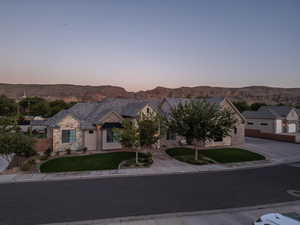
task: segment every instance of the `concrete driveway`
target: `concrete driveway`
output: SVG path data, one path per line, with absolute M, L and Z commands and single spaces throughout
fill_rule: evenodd
M 260 153 L 266 156 L 270 159 L 274 161 L 282 162 L 291 161 L 300 161 L 300 144 L 296 144 L 292 143 L 275 141 L 266 139 L 256 138 L 246 137 L 245 148 L 255 152 Z

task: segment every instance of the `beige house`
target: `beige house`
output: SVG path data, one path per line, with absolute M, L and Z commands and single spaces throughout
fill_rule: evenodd
M 297 108 L 296 111 L 299 119 L 298 122 L 298 132 L 300 132 L 300 108 Z
M 51 118 L 45 123 L 47 126 L 47 136 L 52 139 L 52 146 L 53 152 L 63 152 L 69 149 L 75 151 L 85 148 L 89 151 L 105 151 L 121 149 L 121 145 L 116 139 L 114 133 L 114 128 L 120 128 L 121 124 L 124 119 L 138 120 L 143 118 L 143 115 L 152 115 L 156 113 L 165 114 L 170 113 L 171 109 L 180 103 L 184 103 L 190 101 L 190 99 L 178 98 L 168 98 L 161 100 L 148 100 L 126 99 L 107 99 L 100 102 L 90 103 L 79 103 L 67 110 L 63 110 Z M 207 145 L 238 145 L 244 143 L 244 133 L 245 119 L 233 105 L 229 100 L 222 98 L 211 98 L 206 100 L 213 104 L 217 104 L 222 108 L 227 108 L 233 111 L 237 119 L 236 125 L 232 131 L 231 136 L 209 143 Z M 175 134 L 169 133 L 157 143 L 157 148 L 177 145 L 186 143 L 184 138 L 180 137 Z
M 217 146 L 221 146 L 240 145 L 244 144 L 245 134 L 244 132 L 245 128 L 245 119 L 235 106 L 233 105 L 231 101 L 225 98 L 209 98 L 205 100 L 209 102 L 209 103 L 218 105 L 222 109 L 226 109 L 231 110 L 234 114 L 237 122 L 236 123 L 233 130 L 231 132 L 230 136 L 216 140 L 206 143 L 206 147 Z M 185 98 L 165 98 L 160 105 L 160 109 L 162 113 L 167 114 L 171 112 L 172 108 L 176 107 L 179 104 L 184 104 L 192 100 L 191 99 Z M 173 146 L 177 146 L 180 144 L 186 144 L 185 138 L 177 135 L 170 132 L 167 132 L 166 136 L 161 139 L 160 142 L 161 146 L 165 146 L 168 147 Z
M 258 111 L 245 111 L 243 114 L 247 120 L 246 129 L 259 130 L 260 132 L 278 134 L 291 133 L 291 134 L 299 132 L 299 116 L 295 109 L 291 107 L 285 106 L 261 106 Z

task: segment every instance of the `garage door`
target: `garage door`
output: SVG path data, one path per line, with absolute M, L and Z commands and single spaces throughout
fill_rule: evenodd
M 288 132 L 291 133 L 295 133 L 296 131 L 296 124 L 288 124 Z

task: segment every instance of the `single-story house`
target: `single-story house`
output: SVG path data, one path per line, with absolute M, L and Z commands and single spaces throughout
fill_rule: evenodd
M 298 123 L 298 132 L 300 132 L 300 108 L 296 108 L 296 111 L 299 118 Z
M 295 109 L 295 108 L 287 106 L 262 106 L 256 111 L 245 111 L 243 114 L 247 121 L 246 129 L 259 130 L 260 132 L 267 133 L 279 134 L 284 133 L 294 133 L 299 132 L 299 118 L 298 114 Z
M 130 99 L 113 98 L 107 99 L 100 102 L 95 102 L 79 103 L 67 110 L 63 110 L 47 120 L 45 124 L 47 127 L 47 137 L 52 139 L 52 146 L 53 152 L 60 152 L 68 149 L 73 150 L 79 150 L 85 148 L 89 151 L 96 151 L 121 149 L 121 145 L 116 139 L 114 135 L 114 128 L 119 128 L 124 119 L 139 120 L 145 115 L 159 113 L 166 114 L 170 113 L 171 109 L 180 103 L 184 103 L 190 101 L 190 99 L 182 98 L 166 98 L 162 100 L 144 100 Z M 216 104 L 223 108 L 227 108 L 234 112 L 237 121 L 231 135 L 215 142 L 209 143 L 209 145 L 239 145 L 244 143 L 244 133 L 245 119 L 229 100 L 224 98 L 210 98 L 206 100 L 212 104 Z M 158 142 L 158 148 L 165 146 L 178 145 L 183 139 L 174 134 L 169 133 Z
M 46 121 L 45 119 L 32 119 L 34 120 L 30 121 L 30 128 L 32 132 L 45 133 L 46 131 L 47 126 L 45 125 Z
M 31 131 L 41 132 L 45 132 L 46 127 L 44 124 L 46 120 L 46 119 L 40 116 L 24 116 L 24 120 L 23 120 L 19 122 L 18 121 L 18 125 L 21 131 L 25 133 L 30 131 L 31 128 Z

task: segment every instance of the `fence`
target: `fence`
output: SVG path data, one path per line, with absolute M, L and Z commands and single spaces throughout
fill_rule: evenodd
M 260 130 L 254 129 L 245 129 L 245 136 L 252 137 L 256 137 L 268 139 L 280 141 L 291 142 L 295 143 L 296 141 L 296 136 L 292 135 L 279 134 L 267 133 L 261 132 Z
M 35 138 L 35 142 L 36 141 L 34 145 L 34 148 L 38 153 L 45 152 L 47 149 L 52 147 L 52 139 L 50 138 Z

